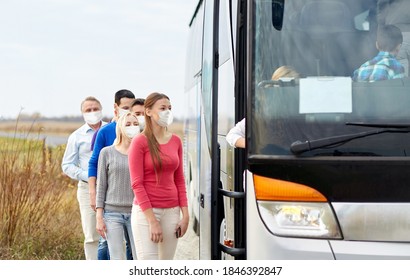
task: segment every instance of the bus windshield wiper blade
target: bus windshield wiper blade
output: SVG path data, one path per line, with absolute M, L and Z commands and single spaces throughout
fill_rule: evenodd
M 410 124 L 402 123 L 403 124 L 397 123 L 374 123 L 356 122 L 346 122 L 345 125 L 356 126 L 368 127 L 381 128 L 398 128 L 402 129 L 406 128 L 410 128 Z
M 352 134 L 348 134 L 323 138 L 314 140 L 309 140 L 304 142 L 298 141 L 291 144 L 290 149 L 293 154 L 298 154 L 316 149 L 343 143 L 356 139 L 378 134 L 385 133 L 410 133 L 410 127 L 406 127 L 396 128 L 388 128 L 376 130 L 361 132 Z

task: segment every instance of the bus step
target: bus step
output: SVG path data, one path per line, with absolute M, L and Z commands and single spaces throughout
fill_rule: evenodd
M 220 248 L 223 252 L 228 254 L 234 257 L 236 257 L 241 256 L 245 254 L 245 248 L 233 248 L 226 246 L 223 244 L 219 243 Z

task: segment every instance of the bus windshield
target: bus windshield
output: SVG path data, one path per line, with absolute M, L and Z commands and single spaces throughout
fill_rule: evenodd
M 297 0 L 255 0 L 252 7 L 250 57 L 252 78 L 249 88 L 250 103 L 247 122 L 248 135 L 248 152 L 250 156 L 301 157 L 324 156 L 363 156 L 390 157 L 407 156 L 410 152 L 410 81 L 408 77 L 410 44 L 410 1 L 396 0 L 391 1 L 379 0 L 309 0 L 305 1 Z M 382 74 L 364 67 L 365 62 L 377 60 L 382 56 L 388 56 L 389 68 Z M 384 46 L 386 40 L 398 48 Z M 380 39 L 383 31 L 387 34 L 384 40 Z M 399 35 L 392 36 L 396 29 Z

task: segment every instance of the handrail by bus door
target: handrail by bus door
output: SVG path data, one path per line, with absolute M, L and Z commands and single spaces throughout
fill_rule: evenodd
M 238 259 L 244 259 L 245 255 L 245 248 L 236 245 L 241 245 L 241 238 L 236 235 L 242 235 L 245 231 L 238 231 L 237 225 L 242 224 L 236 222 L 237 218 L 243 218 L 241 217 L 237 217 L 238 213 L 237 209 L 234 212 L 235 217 L 234 217 L 235 247 L 230 247 L 220 242 L 220 226 L 224 217 L 224 203 L 223 196 L 235 199 L 235 208 L 240 208 L 243 209 L 243 205 L 245 196 L 245 192 L 241 191 L 230 191 L 223 189 L 221 180 L 220 179 L 220 146 L 218 142 L 217 155 L 213 163 L 218 181 L 213 184 L 211 194 L 212 198 L 211 221 L 211 227 L 212 231 L 211 235 L 213 247 L 212 255 L 212 259 L 221 259 L 221 252 L 226 253 Z
M 220 189 L 220 193 L 224 196 L 235 199 L 234 204 L 234 248 L 233 248 L 220 244 L 222 251 L 235 257 L 235 259 L 246 259 L 246 193 L 244 187 L 244 179 L 243 175 L 246 168 L 246 155 L 247 150 L 239 148 L 240 149 L 235 149 L 234 162 L 234 191 L 229 191 Z M 246 70 L 246 38 L 247 30 L 246 15 L 247 5 L 245 0 L 238 0 L 237 19 L 237 37 L 235 55 L 235 121 L 236 123 L 246 117 L 247 96 L 246 93 L 246 79 L 247 75 Z
M 235 98 L 238 102 L 235 102 L 235 118 L 237 122 L 246 117 L 247 97 L 246 91 L 247 83 L 247 68 L 248 66 L 246 62 L 247 44 L 247 0 L 238 0 L 237 20 L 238 18 L 235 64 Z M 242 198 L 235 200 L 234 209 L 234 236 L 235 246 L 242 249 L 235 259 L 246 259 L 246 249 L 247 245 L 246 241 L 247 237 L 246 222 L 246 192 L 244 187 L 244 181 L 245 179 L 243 175 L 247 164 L 247 148 L 245 149 L 235 149 L 234 174 L 234 188 L 235 194 L 240 193 Z M 245 142 L 249 142 L 247 138 Z
M 246 251 L 244 247 L 242 247 L 239 240 L 242 238 L 238 238 L 238 230 L 237 225 L 241 224 L 236 221 L 238 220 L 237 213 L 238 213 L 235 209 L 234 226 L 234 246 L 236 247 L 232 247 L 226 246 L 226 245 L 219 242 L 219 246 L 222 251 L 232 256 L 236 259 L 244 259 Z M 239 205 L 243 205 L 243 203 L 245 196 L 245 192 L 231 191 L 225 190 L 221 188 L 219 188 L 219 193 L 221 196 L 225 196 L 230 198 L 235 199 L 235 208 L 240 207 Z M 244 232 L 245 231 L 241 231 L 240 234 Z M 223 202 L 223 197 L 222 200 Z
M 218 141 L 218 78 L 219 44 L 219 0 L 213 0 L 213 42 L 212 51 L 213 57 L 212 66 L 212 110 L 211 143 L 211 218 L 211 259 L 220 260 L 221 258 L 221 252 L 219 249 L 219 227 L 221 220 L 221 205 L 224 205 L 219 200 L 218 190 L 221 186 L 220 177 L 220 149 Z
M 212 87 L 213 94 L 212 103 L 212 132 L 211 139 L 212 143 L 211 152 L 212 161 L 211 174 L 211 259 L 221 259 L 221 253 L 224 252 L 238 259 L 246 259 L 246 206 L 245 193 L 242 186 L 243 178 L 241 177 L 243 173 L 245 162 L 245 155 L 244 151 L 235 151 L 235 157 L 244 160 L 241 162 L 236 161 L 235 166 L 235 186 L 234 191 L 223 190 L 220 174 L 220 167 L 221 161 L 220 150 L 220 146 L 218 142 L 218 68 L 219 52 L 219 0 L 214 0 L 214 18 L 213 41 L 213 51 L 214 55 L 213 64 Z M 234 199 L 234 247 L 229 247 L 220 243 L 220 226 L 224 216 L 224 196 Z M 245 1 L 239 0 L 239 4 L 238 15 L 241 19 L 242 24 L 238 32 L 242 33 L 241 40 L 237 42 L 242 45 L 241 50 L 245 42 L 245 35 L 246 29 L 242 19 L 245 13 Z M 242 82 L 239 90 L 242 100 L 246 99 L 243 88 L 244 82 L 241 77 Z M 236 103 L 235 110 L 242 118 L 244 115 L 244 107 L 238 109 Z M 243 56 L 240 53 L 236 61 L 237 65 L 244 64 Z M 245 75 L 243 71 L 240 71 L 241 75 Z M 238 87 L 237 81 L 235 87 Z M 236 94 L 239 91 L 235 89 Z

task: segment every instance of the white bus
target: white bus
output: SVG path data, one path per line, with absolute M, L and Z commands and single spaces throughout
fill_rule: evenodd
M 185 169 L 191 214 L 194 218 L 193 226 L 200 239 L 199 259 L 410 259 L 410 157 L 410 82 L 408 78 L 408 65 L 410 22 L 410 1 L 391 0 L 201 0 L 198 4 L 191 21 L 189 42 L 187 47 L 185 97 L 187 112 L 184 141 L 185 149 Z M 404 39 L 396 58 L 404 69 L 404 77 L 372 82 L 359 82 L 351 78 L 355 70 L 378 54 L 375 41 L 378 27 L 387 24 L 399 27 Z M 230 128 L 246 116 L 246 149 L 232 148 L 227 144 L 225 137 Z M 283 65 L 292 66 L 300 75 L 300 79 L 271 80 L 273 71 Z

